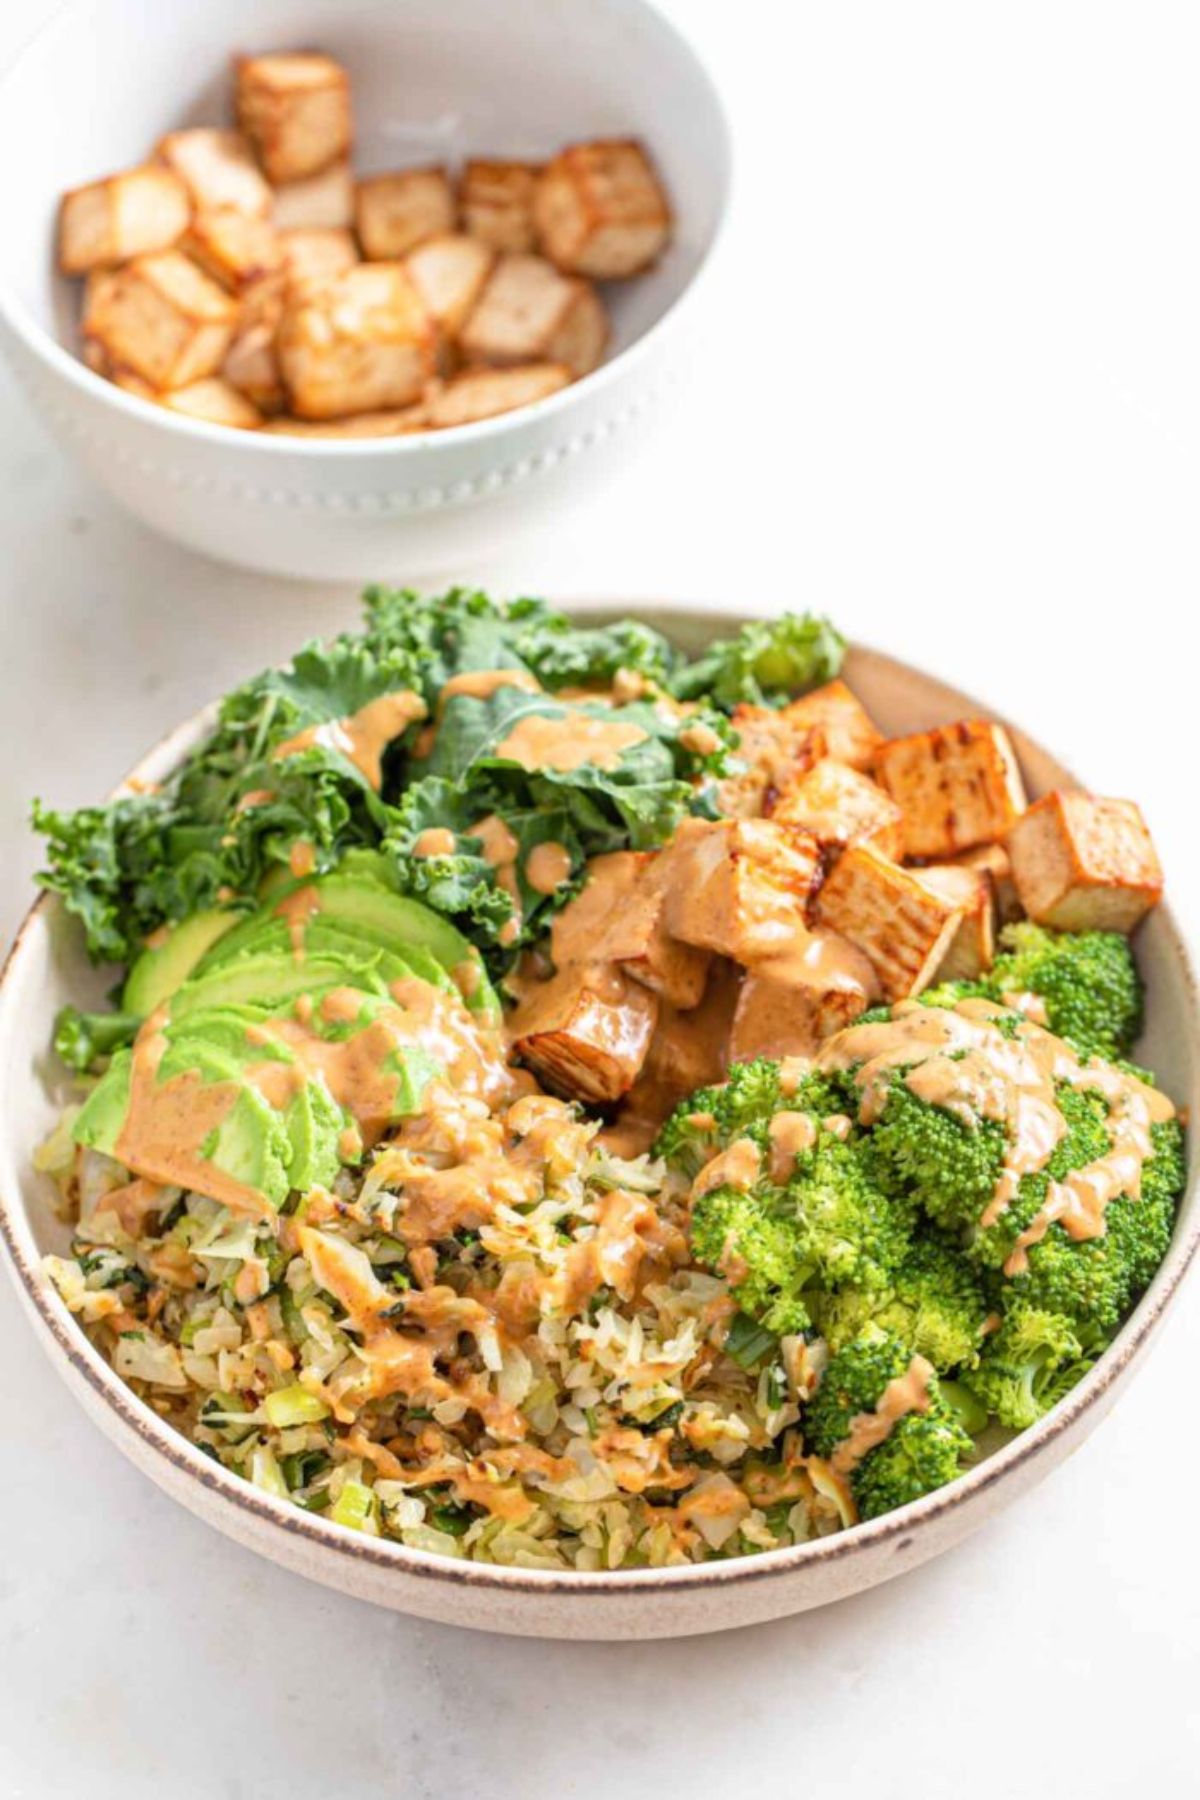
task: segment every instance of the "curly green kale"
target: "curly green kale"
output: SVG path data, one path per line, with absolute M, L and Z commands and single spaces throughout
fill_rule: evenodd
M 839 671 L 845 652 L 845 641 L 828 620 L 811 614 L 783 614 L 778 620 L 749 623 L 733 639 L 715 640 L 704 655 L 675 672 L 670 681 L 671 692 L 682 701 L 707 698 L 728 711 L 740 703 L 773 704 L 831 680 Z
M 987 990 L 998 999 L 1006 993 L 1029 992 L 1043 999 L 1049 1027 L 1056 1035 L 1069 1039 L 1083 1057 L 1098 1056 L 1112 1061 L 1127 1056 L 1142 1027 L 1143 987 L 1127 937 L 1119 932 L 1058 932 L 1024 920 L 1003 929 L 999 953 L 987 978 Z

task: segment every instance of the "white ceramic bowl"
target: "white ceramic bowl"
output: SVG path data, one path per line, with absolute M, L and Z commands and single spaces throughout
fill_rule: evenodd
M 677 379 L 686 363 L 690 302 L 725 213 L 730 163 L 728 131 L 714 88 L 689 46 L 646 0 L 255 0 L 73 0 L 22 54 L 0 85 L 0 166 L 20 175 L 7 184 L 0 248 L 0 339 L 36 409 L 71 455 L 143 522 L 190 547 L 244 566 L 299 577 L 363 579 L 470 562 L 584 488 Z M 394 440 L 318 441 L 236 432 L 187 419 L 134 398 L 89 371 L 77 357 L 78 286 L 54 274 L 53 231 L 60 192 L 145 158 L 166 129 L 227 116 L 232 52 L 316 44 L 346 61 L 354 84 L 360 171 L 480 153 L 536 157 L 579 137 L 634 134 L 647 141 L 660 165 L 678 217 L 673 243 L 655 270 L 611 290 L 615 345 L 593 375 L 529 409 L 446 433 Z
M 188 1444 L 135 1397 L 88 1341 L 40 1270 L 41 1254 L 64 1247 L 67 1234 L 50 1213 L 47 1183 L 33 1174 L 30 1156 L 58 1115 L 49 1047 L 54 1013 L 67 1000 L 100 1003 L 112 977 L 88 967 L 77 930 L 48 897 L 29 913 L 0 982 L 0 1227 L 18 1289 L 42 1346 L 90 1415 L 127 1456 L 184 1505 L 239 1542 L 329 1586 L 398 1610 L 441 1621 L 519 1634 L 584 1639 L 629 1639 L 683 1635 L 751 1624 L 819 1606 L 910 1570 L 960 1540 L 1055 1467 L 1099 1423 L 1142 1356 L 1195 1251 L 1200 1234 L 1196 1134 L 1191 1135 L 1188 1189 L 1172 1246 L 1149 1291 L 1096 1367 L 1051 1413 L 942 1491 L 832 1538 L 751 1558 L 671 1569 L 594 1574 L 533 1571 L 457 1562 L 358 1534 L 255 1489 Z M 1160 907 L 1138 935 L 1138 956 L 1148 984 L 1148 1026 L 1138 1052 L 1178 1103 L 1200 1117 L 1200 1002 L 1189 957 L 1168 908 Z M 894 734 L 986 711 L 970 698 L 879 653 L 854 649 L 845 675 L 885 730 Z M 599 611 L 642 616 L 694 651 L 741 618 L 624 602 Z M 161 779 L 204 733 L 212 717 L 209 712 L 187 723 L 134 771 L 143 780 Z M 1074 782 L 1049 754 L 1016 730 L 1014 739 L 1031 794 Z

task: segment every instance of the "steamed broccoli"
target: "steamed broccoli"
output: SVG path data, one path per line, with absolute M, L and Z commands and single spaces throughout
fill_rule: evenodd
M 1096 1359 L 1087 1355 L 1072 1323 L 1061 1314 L 1044 1311 L 1018 1299 L 1010 1305 L 999 1331 L 987 1342 L 978 1367 L 969 1377 L 968 1388 L 1004 1426 L 1019 1430 L 1032 1425 L 1078 1381 Z
M 739 1137 L 749 1137 L 761 1148 L 765 1148 L 770 1119 L 781 1110 L 809 1112 L 818 1120 L 845 1111 L 852 1102 L 847 1084 L 837 1077 L 811 1073 L 785 1095 L 779 1084 L 779 1063 L 763 1058 L 732 1066 L 725 1084 L 700 1089 L 679 1105 L 662 1126 L 653 1153 L 679 1172 L 692 1178 L 710 1157 Z
M 871 1518 L 907 1503 L 946 1484 L 959 1473 L 962 1458 L 970 1452 L 973 1443 L 939 1389 L 937 1375 L 931 1375 L 927 1387 L 928 1408 L 906 1412 L 894 1421 L 883 1441 L 868 1451 L 850 1470 L 850 1486 L 861 1517 Z M 830 1460 L 850 1435 L 855 1418 L 875 1411 L 889 1384 L 906 1374 L 913 1354 L 897 1335 L 870 1325 L 831 1358 L 814 1397 L 804 1408 L 803 1425 L 806 1443 L 817 1455 Z
M 994 1193 L 1004 1160 L 1007 1136 L 1001 1123 L 984 1120 L 973 1126 L 946 1110 L 917 1097 L 906 1084 L 902 1070 L 893 1073 L 880 1118 L 866 1138 L 864 1153 L 875 1181 L 890 1195 L 915 1200 L 937 1225 L 950 1229 L 973 1228 Z
M 911 1351 L 923 1355 L 941 1374 L 975 1362 L 990 1306 L 979 1278 L 960 1249 L 939 1234 L 916 1239 L 895 1272 L 889 1291 L 882 1294 L 849 1289 L 816 1297 L 813 1308 L 818 1329 L 835 1353 L 871 1322 L 898 1337 Z
M 1096 1055 L 1111 1060 L 1127 1056 L 1141 1028 L 1143 988 L 1126 935 L 1111 931 L 1059 932 L 1025 921 L 1006 927 L 1001 936 L 1001 951 L 989 974 L 987 987 L 996 999 L 1007 993 L 1030 992 L 1042 998 L 1050 1030 L 1070 1040 L 1084 1058 Z

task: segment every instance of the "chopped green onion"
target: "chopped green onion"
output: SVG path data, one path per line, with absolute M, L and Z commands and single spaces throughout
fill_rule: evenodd
M 270 1394 L 263 1401 L 263 1411 L 268 1423 L 276 1429 L 318 1422 L 328 1416 L 329 1409 L 320 1398 L 298 1383 Z
M 353 1529 L 368 1530 L 375 1525 L 375 1497 L 372 1490 L 359 1481 L 347 1480 L 343 1485 L 329 1516 L 336 1522 Z

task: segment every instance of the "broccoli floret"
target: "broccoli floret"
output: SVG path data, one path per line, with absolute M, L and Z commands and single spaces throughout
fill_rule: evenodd
M 896 1271 L 889 1293 L 881 1294 L 848 1290 L 815 1298 L 813 1308 L 816 1325 L 832 1350 L 838 1351 L 870 1322 L 896 1335 L 911 1351 L 923 1355 L 941 1374 L 975 1362 L 990 1306 L 979 1277 L 960 1248 L 940 1236 L 931 1235 L 915 1241 Z
M 1000 1268 L 1013 1249 L 1016 1239 L 1042 1207 L 1051 1181 L 1057 1181 L 1105 1155 L 1111 1146 L 1106 1124 L 1107 1111 L 1103 1098 L 1096 1091 L 1076 1089 L 1063 1082 L 1056 1084 L 1055 1103 L 1068 1127 L 1042 1170 L 1022 1176 L 1015 1195 L 995 1222 L 972 1233 L 971 1254 L 985 1267 Z
M 965 1230 L 975 1225 L 994 1193 L 1004 1160 L 1007 1139 L 1002 1124 L 986 1120 L 972 1126 L 952 1113 L 919 1098 L 907 1087 L 902 1070 L 893 1073 L 880 1118 L 865 1138 L 865 1156 L 872 1175 L 887 1194 L 916 1201 L 939 1227 Z
M 762 1150 L 766 1145 L 769 1122 L 781 1110 L 811 1112 L 817 1120 L 847 1109 L 849 1088 L 839 1077 L 810 1072 L 785 1094 L 780 1087 L 778 1062 L 761 1058 L 732 1066 L 726 1083 L 698 1090 L 679 1104 L 663 1126 L 654 1146 L 654 1154 L 691 1179 L 715 1153 L 740 1137 L 750 1137 Z
M 939 1391 L 936 1374 L 928 1380 L 928 1410 L 907 1412 L 893 1423 L 884 1441 L 867 1452 L 851 1469 L 850 1484 L 861 1517 L 870 1519 L 945 1485 L 958 1474 L 961 1460 L 972 1449 L 971 1439 Z M 907 1373 L 913 1352 L 895 1334 L 870 1325 L 831 1358 L 816 1393 L 804 1410 L 803 1424 L 807 1445 L 823 1458 L 832 1458 L 850 1433 L 856 1416 L 874 1411 L 889 1384 Z
M 989 973 L 988 988 L 997 999 L 1005 993 L 1028 992 L 1038 995 L 1045 1004 L 1049 1029 L 1070 1040 L 1084 1058 L 1096 1055 L 1111 1060 L 1126 1056 L 1138 1035 L 1142 1022 L 1143 988 L 1127 938 L 1121 933 L 1098 931 L 1075 933 L 1054 931 L 1027 921 L 1007 926 L 1001 935 L 1001 952 Z
M 778 1335 L 802 1330 L 810 1321 L 809 1295 L 814 1290 L 835 1292 L 845 1287 L 872 1292 L 887 1290 L 908 1246 L 908 1210 L 890 1202 L 869 1180 L 856 1146 L 823 1132 L 813 1147 L 797 1156 L 793 1174 L 783 1186 L 762 1177 L 748 1192 L 725 1186 L 700 1195 L 692 1205 L 691 1245 L 698 1262 L 726 1275 L 742 1312 Z
M 1034 1424 L 1085 1373 L 1095 1359 L 1087 1354 L 1071 1322 L 1061 1314 L 1048 1312 L 1018 1299 L 1010 1306 L 999 1330 L 987 1343 L 977 1369 L 971 1374 L 968 1385 L 971 1391 L 1004 1426 L 1019 1430 Z

